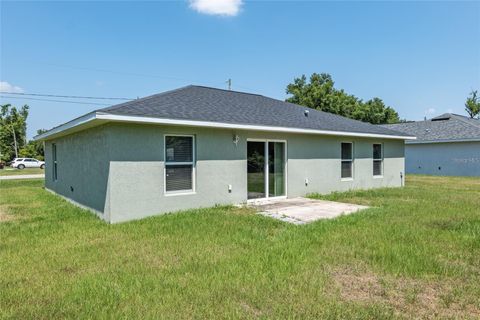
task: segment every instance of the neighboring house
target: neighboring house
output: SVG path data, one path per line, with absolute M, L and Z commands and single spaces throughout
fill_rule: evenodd
M 461 176 L 480 176 L 480 120 L 472 119 L 464 116 L 448 113 L 442 115 L 429 120 L 414 122 L 410 122 L 388 125 L 384 125 L 383 127 L 403 132 L 406 134 L 417 136 L 417 140 L 413 141 L 407 141 L 405 149 L 406 165 L 406 173 L 412 173 L 438 175 Z
M 304 196 L 310 193 L 325 193 L 359 188 L 398 187 L 403 186 L 404 168 L 404 140 L 414 138 L 407 134 L 258 95 L 198 86 L 189 86 L 98 110 L 64 124 L 36 137 L 45 142 L 46 174 L 45 187 L 95 211 L 103 219 L 109 222 L 120 222 L 173 211 L 224 204 L 238 204 L 253 200 Z

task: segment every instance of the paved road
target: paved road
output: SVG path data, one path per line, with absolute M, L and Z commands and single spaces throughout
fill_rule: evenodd
M 32 174 L 28 175 L 18 175 L 4 176 L 0 176 L 0 180 L 6 180 L 23 179 L 37 179 L 42 178 L 42 179 L 46 176 L 43 174 Z

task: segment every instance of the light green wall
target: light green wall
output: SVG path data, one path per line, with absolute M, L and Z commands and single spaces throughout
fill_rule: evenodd
M 110 150 L 110 157 L 109 192 L 107 198 L 110 208 L 112 222 L 126 221 L 160 213 L 168 212 L 191 208 L 207 207 L 219 204 L 241 203 L 245 201 L 246 179 L 246 151 L 242 145 L 235 146 L 232 142 L 233 132 L 228 130 L 215 130 L 198 128 L 168 127 L 136 125 L 116 125 L 108 125 L 108 138 Z M 195 163 L 196 190 L 195 194 L 181 195 L 164 195 L 164 134 L 195 134 L 196 164 Z M 232 193 L 228 192 L 228 184 L 232 184 Z
M 328 193 L 333 191 L 360 188 L 369 188 L 387 186 L 391 187 L 403 185 L 399 174 L 404 172 L 404 142 L 399 140 L 386 140 L 275 133 L 271 133 L 221 129 L 127 124 L 115 123 L 69 136 L 58 141 L 65 147 L 58 149 L 58 153 L 67 152 L 72 155 L 65 158 L 76 163 L 85 162 L 80 165 L 83 175 L 75 174 L 74 165 L 67 167 L 74 172 L 64 174 L 68 182 L 47 183 L 47 187 L 78 202 L 105 213 L 103 218 L 112 222 L 118 222 L 141 218 L 146 216 L 192 208 L 212 206 L 218 204 L 232 204 L 245 202 L 247 198 L 247 164 L 246 159 L 247 139 L 278 139 L 287 141 L 287 191 L 289 197 L 303 196 L 313 192 Z M 164 134 L 194 134 L 196 138 L 196 190 L 195 194 L 173 196 L 164 194 Z M 350 181 L 341 181 L 340 176 L 340 144 L 344 141 L 354 141 L 354 179 Z M 372 145 L 374 143 L 384 143 L 384 178 L 373 178 L 372 159 Z M 92 189 L 81 194 L 69 193 L 68 186 L 74 182 L 81 188 Z M 47 145 L 47 176 L 51 175 L 50 171 L 51 161 Z M 237 146 L 232 142 L 235 134 L 241 136 Z M 94 165 L 93 172 L 89 172 L 87 164 Z M 95 144 L 87 137 L 97 136 Z M 232 192 L 228 191 L 228 184 L 232 185 Z M 305 178 L 309 179 L 309 184 L 305 185 Z
M 46 141 L 45 146 L 45 158 L 46 162 L 45 175 L 45 187 L 51 190 L 83 205 L 93 209 L 99 213 L 104 211 L 109 169 L 105 127 L 97 127 L 50 141 Z M 52 143 L 56 143 L 57 147 L 57 181 L 53 181 Z

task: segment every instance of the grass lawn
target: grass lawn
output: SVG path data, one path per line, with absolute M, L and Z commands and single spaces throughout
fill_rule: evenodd
M 335 194 L 320 198 L 366 204 L 374 207 L 360 213 L 302 226 L 292 225 L 258 215 L 245 208 L 221 207 L 161 216 L 124 224 L 108 225 L 94 216 L 43 190 L 41 181 L 0 181 L 0 318 L 26 319 L 79 318 L 309 318 L 345 319 L 384 318 L 480 318 L 480 179 L 408 176 L 406 188 L 359 191 Z
M 26 168 L 22 170 L 17 169 L 8 167 L 7 167 L 3 169 L 0 169 L 0 176 L 4 176 L 21 175 L 40 174 L 44 174 L 45 170 L 44 169 L 36 168 Z

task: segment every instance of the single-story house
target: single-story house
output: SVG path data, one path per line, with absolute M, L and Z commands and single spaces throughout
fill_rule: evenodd
M 46 175 L 44 187 L 94 211 L 103 219 L 112 223 L 131 220 L 184 209 L 213 206 L 217 204 L 237 204 L 267 199 L 304 196 L 310 193 L 327 193 L 358 188 L 399 187 L 404 184 L 404 140 L 415 139 L 411 135 L 259 95 L 199 86 L 189 86 L 94 111 L 50 130 L 35 139 L 45 141 Z
M 383 127 L 416 136 L 417 140 L 411 140 L 406 142 L 405 150 L 406 162 L 406 172 L 410 173 L 436 175 L 459 176 L 480 176 L 480 120 L 474 119 L 459 115 L 450 113 L 446 113 L 428 120 L 385 125 Z

